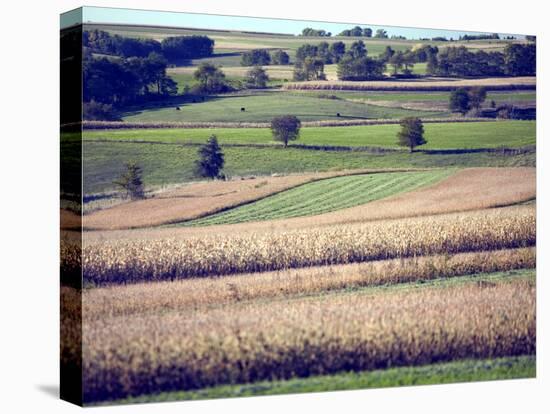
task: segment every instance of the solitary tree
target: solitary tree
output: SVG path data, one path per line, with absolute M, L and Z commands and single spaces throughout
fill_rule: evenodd
M 210 178 L 212 179 L 220 177 L 220 172 L 224 164 L 224 155 L 218 143 L 216 135 L 211 135 L 206 144 L 205 144 L 200 147 L 198 152 L 199 158 L 195 163 L 195 172 L 197 176 Z
M 246 77 L 246 83 L 248 87 L 253 88 L 265 88 L 269 79 L 269 78 L 266 72 L 261 66 L 256 66 L 247 72 Z
M 397 135 L 398 139 L 398 145 L 402 146 L 409 147 L 411 153 L 413 152 L 414 148 L 427 142 L 424 138 L 424 130 L 422 122 L 419 118 L 415 117 L 408 117 L 401 120 L 400 124 L 401 128 Z
M 126 192 L 126 196 L 132 199 L 140 199 L 144 198 L 144 188 L 142 178 L 142 169 L 136 162 L 132 161 L 125 164 L 126 169 L 117 180 L 113 181 L 114 184 L 120 186 Z
M 470 97 L 467 90 L 463 88 L 459 88 L 451 92 L 449 104 L 449 107 L 452 112 L 459 112 L 463 114 L 463 115 L 467 113 L 470 108 Z
M 285 147 L 287 147 L 289 141 L 296 140 L 299 136 L 301 124 L 300 120 L 296 116 L 292 115 L 285 115 L 273 118 L 271 122 L 271 129 L 273 136 L 275 140 L 283 142 Z

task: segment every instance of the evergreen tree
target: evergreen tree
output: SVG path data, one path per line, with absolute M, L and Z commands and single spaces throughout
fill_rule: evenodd
M 197 176 L 210 178 L 213 179 L 219 177 L 224 164 L 224 155 L 218 143 L 216 135 L 211 135 L 206 144 L 202 145 L 199 149 L 198 154 L 200 159 L 196 160 L 195 172 Z

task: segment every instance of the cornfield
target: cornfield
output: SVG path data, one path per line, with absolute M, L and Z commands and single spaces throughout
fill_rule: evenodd
M 536 245 L 535 211 L 530 205 L 516 208 L 489 210 L 436 216 L 304 229 L 265 233 L 238 234 L 238 224 L 234 232 L 225 235 L 197 237 L 135 240 L 98 241 L 83 247 L 83 274 L 85 284 L 101 285 L 183 279 L 187 278 L 250 272 L 257 272 L 313 266 L 340 264 L 435 254 L 450 254 L 473 251 L 525 247 Z M 72 260 L 70 256 L 62 260 Z
M 214 306 L 257 300 L 278 300 L 298 296 L 332 292 L 344 289 L 355 289 L 411 283 L 426 282 L 430 280 L 483 273 L 499 272 L 520 269 L 534 269 L 536 265 L 536 248 L 523 248 L 483 252 L 464 253 L 453 255 L 440 255 L 353 264 L 296 269 L 213 278 L 199 278 L 170 282 L 154 282 L 111 286 L 86 290 L 83 308 L 86 320 L 91 321 L 112 317 L 149 314 L 155 312 L 184 312 Z
M 199 311 L 173 312 L 116 317 L 84 322 L 83 343 L 84 400 L 88 402 L 174 390 L 186 390 L 221 384 L 245 383 L 268 379 L 282 379 L 349 371 L 368 370 L 397 366 L 426 364 L 463 358 L 481 358 L 533 354 L 536 347 L 535 284 L 533 279 L 519 279 L 503 282 L 468 283 L 463 285 L 387 292 L 382 294 L 349 293 L 271 302 L 267 308 L 262 302 L 213 308 Z

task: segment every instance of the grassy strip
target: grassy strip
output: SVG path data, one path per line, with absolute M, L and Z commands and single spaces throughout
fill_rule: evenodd
M 411 191 L 420 187 L 432 184 L 450 175 L 453 171 L 438 170 L 430 171 L 403 173 L 387 173 L 341 177 L 323 180 L 303 185 L 297 187 L 252 203 L 199 219 L 184 223 L 186 225 L 198 226 L 220 224 L 232 224 L 244 222 L 285 218 L 319 214 L 355 206 L 403 192 Z
M 425 125 L 425 137 L 428 143 L 417 149 L 423 150 L 440 149 L 471 149 L 509 147 L 519 147 L 536 144 L 536 123 L 532 121 L 503 121 L 497 122 L 445 123 Z M 221 144 L 274 144 L 270 128 L 208 128 L 186 129 L 176 128 L 172 129 L 97 130 L 86 130 L 83 134 L 83 140 L 145 141 L 173 143 L 204 143 L 210 135 L 215 134 Z M 295 144 L 320 146 L 379 147 L 399 149 L 396 136 L 400 128 L 398 125 L 370 125 L 368 126 L 318 127 L 302 128 L 300 138 Z
M 258 148 L 246 147 L 223 147 L 226 163 L 224 169 L 226 176 L 260 176 L 264 175 L 354 169 L 377 168 L 406 168 L 491 167 L 536 166 L 535 151 L 513 155 L 501 153 L 478 152 L 468 153 L 443 153 L 431 154 L 419 152 L 411 154 L 407 152 L 381 153 L 330 151 L 310 151 L 289 147 Z M 116 189 L 113 183 L 124 171 L 124 163 L 134 160 L 142 166 L 144 174 L 144 182 L 146 186 L 155 186 L 197 180 L 193 171 L 194 162 L 197 158 L 197 148 L 188 146 L 155 145 L 141 143 L 91 142 L 84 141 L 83 148 L 84 194 L 103 192 Z M 75 153 L 79 152 L 80 144 L 68 142 L 61 145 L 75 146 Z M 71 159 L 66 159 L 61 161 L 67 163 Z M 69 147 L 64 153 L 69 154 Z
M 351 372 L 332 375 L 318 376 L 280 381 L 263 381 L 250 384 L 228 385 L 209 388 L 193 391 L 183 391 L 162 393 L 106 402 L 101 405 L 120 404 L 132 404 L 150 402 L 159 402 L 181 400 L 194 400 L 272 395 L 351 390 L 405 386 L 443 384 L 478 381 L 485 381 L 528 378 L 534 378 L 536 374 L 536 355 L 525 355 L 523 356 L 475 360 L 464 360 L 413 367 L 392 368 L 363 372 Z

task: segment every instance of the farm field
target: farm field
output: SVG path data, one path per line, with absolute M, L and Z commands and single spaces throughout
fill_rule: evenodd
M 535 144 L 536 123 L 531 121 L 501 121 L 499 122 L 485 122 L 428 124 L 424 125 L 427 143 L 418 150 L 431 149 L 471 149 L 505 147 L 521 147 Z M 85 141 L 112 141 L 181 143 L 203 143 L 211 134 L 215 134 L 221 144 L 280 144 L 274 141 L 271 132 L 268 128 L 224 128 L 170 129 L 157 129 L 86 130 L 82 135 Z M 289 142 L 290 147 L 295 144 L 317 146 L 380 147 L 398 149 L 396 135 L 399 129 L 399 125 L 369 125 L 367 126 L 321 127 L 306 127 L 301 130 L 300 137 L 295 143 Z
M 422 101 L 435 102 L 443 102 L 448 105 L 449 97 L 449 92 L 393 92 L 389 91 L 381 93 L 374 91 L 343 91 L 337 90 L 329 94 L 343 99 L 359 99 L 367 101 L 393 101 L 408 102 L 412 101 L 417 102 Z M 493 92 L 488 92 L 486 100 L 489 101 L 494 100 L 498 103 L 517 102 L 531 102 L 536 100 L 536 92 L 526 91 L 495 91 Z M 326 95 L 326 92 L 308 91 L 297 91 L 295 92 L 312 96 Z
M 449 92 L 383 92 L 383 93 L 372 91 L 331 91 L 330 95 L 325 92 L 296 91 L 296 93 L 308 94 L 308 96 L 327 97 L 334 99 L 341 99 L 353 102 L 362 102 L 366 104 L 414 110 L 420 110 L 431 111 L 438 110 L 444 112 L 449 112 Z M 495 106 L 508 105 L 514 105 L 520 107 L 531 107 L 536 105 L 536 92 L 522 91 L 513 92 L 499 91 L 487 93 L 487 97 L 483 107 L 489 108 L 493 101 Z
M 234 230 L 240 225 L 233 225 L 233 233 L 222 233 L 204 232 L 194 236 L 192 232 L 172 232 L 172 237 L 159 239 L 154 237 L 139 239 L 110 240 L 104 233 L 94 241 L 88 237 L 84 251 L 84 280 L 93 284 L 124 283 L 148 280 L 169 280 L 192 277 L 275 270 L 289 268 L 336 264 L 416 256 L 423 254 L 438 254 L 532 246 L 535 241 L 535 208 L 530 205 L 429 216 L 346 224 L 337 226 L 311 227 L 292 230 L 239 233 Z
M 405 40 L 388 27 L 387 37 L 314 36 L 176 27 L 92 24 L 84 30 L 106 30 L 84 35 L 84 123 L 65 123 L 61 139 L 61 307 L 61 363 L 65 367 L 82 369 L 82 395 L 84 405 L 231 397 L 534 377 L 536 373 L 537 191 L 535 39 L 529 38 L 456 41 L 431 28 L 418 39 Z M 264 65 L 268 79 L 246 77 L 253 65 L 279 49 L 289 53 L 289 65 Z M 306 48 L 325 42 L 344 41 L 346 49 Z M 204 36 L 156 43 L 170 36 Z M 447 47 L 466 46 L 446 54 Z
M 210 121 L 231 122 L 239 121 L 244 122 L 263 122 L 270 121 L 273 116 L 282 115 L 292 112 L 303 121 L 313 121 L 331 119 L 369 119 L 398 118 L 406 116 L 419 116 L 430 117 L 441 116 L 441 112 L 433 111 L 416 111 L 397 108 L 388 108 L 375 105 L 369 105 L 359 102 L 352 102 L 341 100 L 326 100 L 274 91 L 272 92 L 252 92 L 248 94 L 235 94 L 209 97 L 206 102 L 193 103 L 186 101 L 176 102 L 167 107 L 137 108 L 132 108 L 121 114 L 122 120 L 130 122 L 144 122 L 163 121 L 174 122 L 183 121 L 206 122 Z M 176 106 L 180 107 L 181 111 L 175 110 Z M 240 110 L 244 107 L 245 111 Z
M 259 199 L 288 188 L 318 179 L 350 174 L 344 171 L 339 173 L 260 178 L 214 183 L 192 183 L 173 190 L 167 190 L 150 199 L 126 203 L 87 214 L 83 217 L 84 227 L 99 230 L 111 230 L 107 233 L 98 231 L 86 233 L 87 240 L 92 241 L 98 237 L 149 238 L 171 238 L 181 234 L 188 235 L 214 231 L 209 227 L 179 227 L 175 233 L 173 228 L 150 228 L 158 225 L 184 221 L 211 214 Z M 519 204 L 534 200 L 536 193 L 535 168 L 475 168 L 458 171 L 439 182 L 414 191 L 409 191 L 362 205 L 319 215 L 280 220 L 276 222 L 278 229 L 305 228 L 315 225 L 331 225 L 456 212 Z M 273 231 L 273 221 L 239 224 L 239 232 Z M 219 234 L 233 232 L 233 226 L 218 226 L 214 230 Z M 145 227 L 143 231 L 117 232 L 112 230 Z M 447 173 L 434 171 L 435 175 Z
M 452 360 L 473 357 L 481 358 L 531 354 L 534 350 L 534 280 L 532 271 L 519 271 L 464 281 L 457 278 L 420 288 L 379 291 L 360 290 L 271 302 L 268 308 L 260 301 L 201 310 L 201 317 L 198 321 L 191 313 L 178 312 L 109 318 L 108 322 L 84 320 L 84 361 L 96 361 L 85 368 L 86 401 L 93 402 L 99 395 L 117 398 L 181 389 L 190 390 L 229 382 L 238 384 L 263 380 L 269 371 L 270 379 L 323 375 L 348 371 L 350 366 L 363 370 L 379 369 L 390 362 L 392 366 L 422 365 L 429 361 L 450 361 L 449 348 L 453 349 Z M 149 368 L 165 379 L 162 388 L 144 380 Z M 303 359 L 310 346 L 320 358 Z M 152 363 L 147 356 L 153 349 L 162 350 Z M 132 366 L 124 365 L 122 355 L 134 357 Z M 392 353 L 396 346 L 400 349 L 409 349 L 407 353 Z M 124 372 L 123 376 L 109 374 L 115 371 Z M 305 337 L 309 338 L 307 349 L 303 345 Z M 318 335 L 320 325 L 325 335 Z M 464 306 L 474 311 L 465 313 Z M 433 331 L 441 333 L 433 337 Z M 256 351 L 249 355 L 248 349 Z M 424 318 L 416 317 L 421 312 Z M 220 340 L 225 346 L 220 349 Z
M 265 148 L 225 146 L 224 151 L 226 159 L 225 172 L 227 177 L 260 176 L 279 174 L 337 171 L 352 169 L 379 168 L 443 168 L 535 166 L 535 149 L 529 149 L 515 153 L 478 151 L 457 153 L 441 151 L 436 153 L 419 152 L 411 154 L 405 151 L 387 152 L 346 151 L 330 150 L 310 150 L 298 148 L 269 147 Z M 175 183 L 187 182 L 196 180 L 193 168 L 197 150 L 197 146 L 166 145 L 108 142 L 84 142 L 84 152 L 86 156 L 84 166 L 84 194 L 93 194 L 116 190 L 113 182 L 124 170 L 124 163 L 130 159 L 139 162 L 146 174 L 144 180 L 145 186 L 160 187 Z
M 453 171 L 437 170 L 422 172 L 403 172 L 357 175 L 333 178 L 302 185 L 265 198 L 259 201 L 216 214 L 191 221 L 185 225 L 199 226 L 221 224 L 231 224 L 245 222 L 315 215 L 363 204 L 405 191 L 411 191 L 438 181 L 449 175 Z
M 250 177 L 244 180 L 239 179 L 227 181 L 200 182 L 193 182 L 179 185 L 173 188 L 162 189 L 152 193 L 150 198 L 131 202 L 127 200 L 119 200 L 118 205 L 112 205 L 114 201 L 109 204 L 100 201 L 96 203 L 98 211 L 89 209 L 87 214 L 83 217 L 83 224 L 86 229 L 110 229 L 154 226 L 191 219 L 249 202 L 310 182 L 333 177 L 372 172 L 374 170 L 354 170 L 322 173 L 298 174 L 282 176 Z
M 147 186 L 162 186 L 194 180 L 193 163 L 196 156 L 197 146 L 213 134 L 217 136 L 226 156 L 225 174 L 229 177 L 240 176 L 263 176 L 267 175 L 353 169 L 384 168 L 414 168 L 534 166 L 535 121 L 504 121 L 496 122 L 425 124 L 427 145 L 412 155 L 405 150 L 397 150 L 396 137 L 399 125 L 371 125 L 367 126 L 303 128 L 299 141 L 285 149 L 273 141 L 268 128 L 180 129 L 92 130 L 84 132 L 84 194 L 99 193 L 116 189 L 113 182 L 121 173 L 125 163 L 128 159 L 139 161 L 145 172 L 145 182 Z M 67 139 L 63 144 L 67 148 L 76 144 L 75 150 L 79 150 L 80 145 Z M 372 151 L 358 147 L 383 147 L 390 151 Z M 518 151 L 498 152 L 499 147 L 517 148 Z

